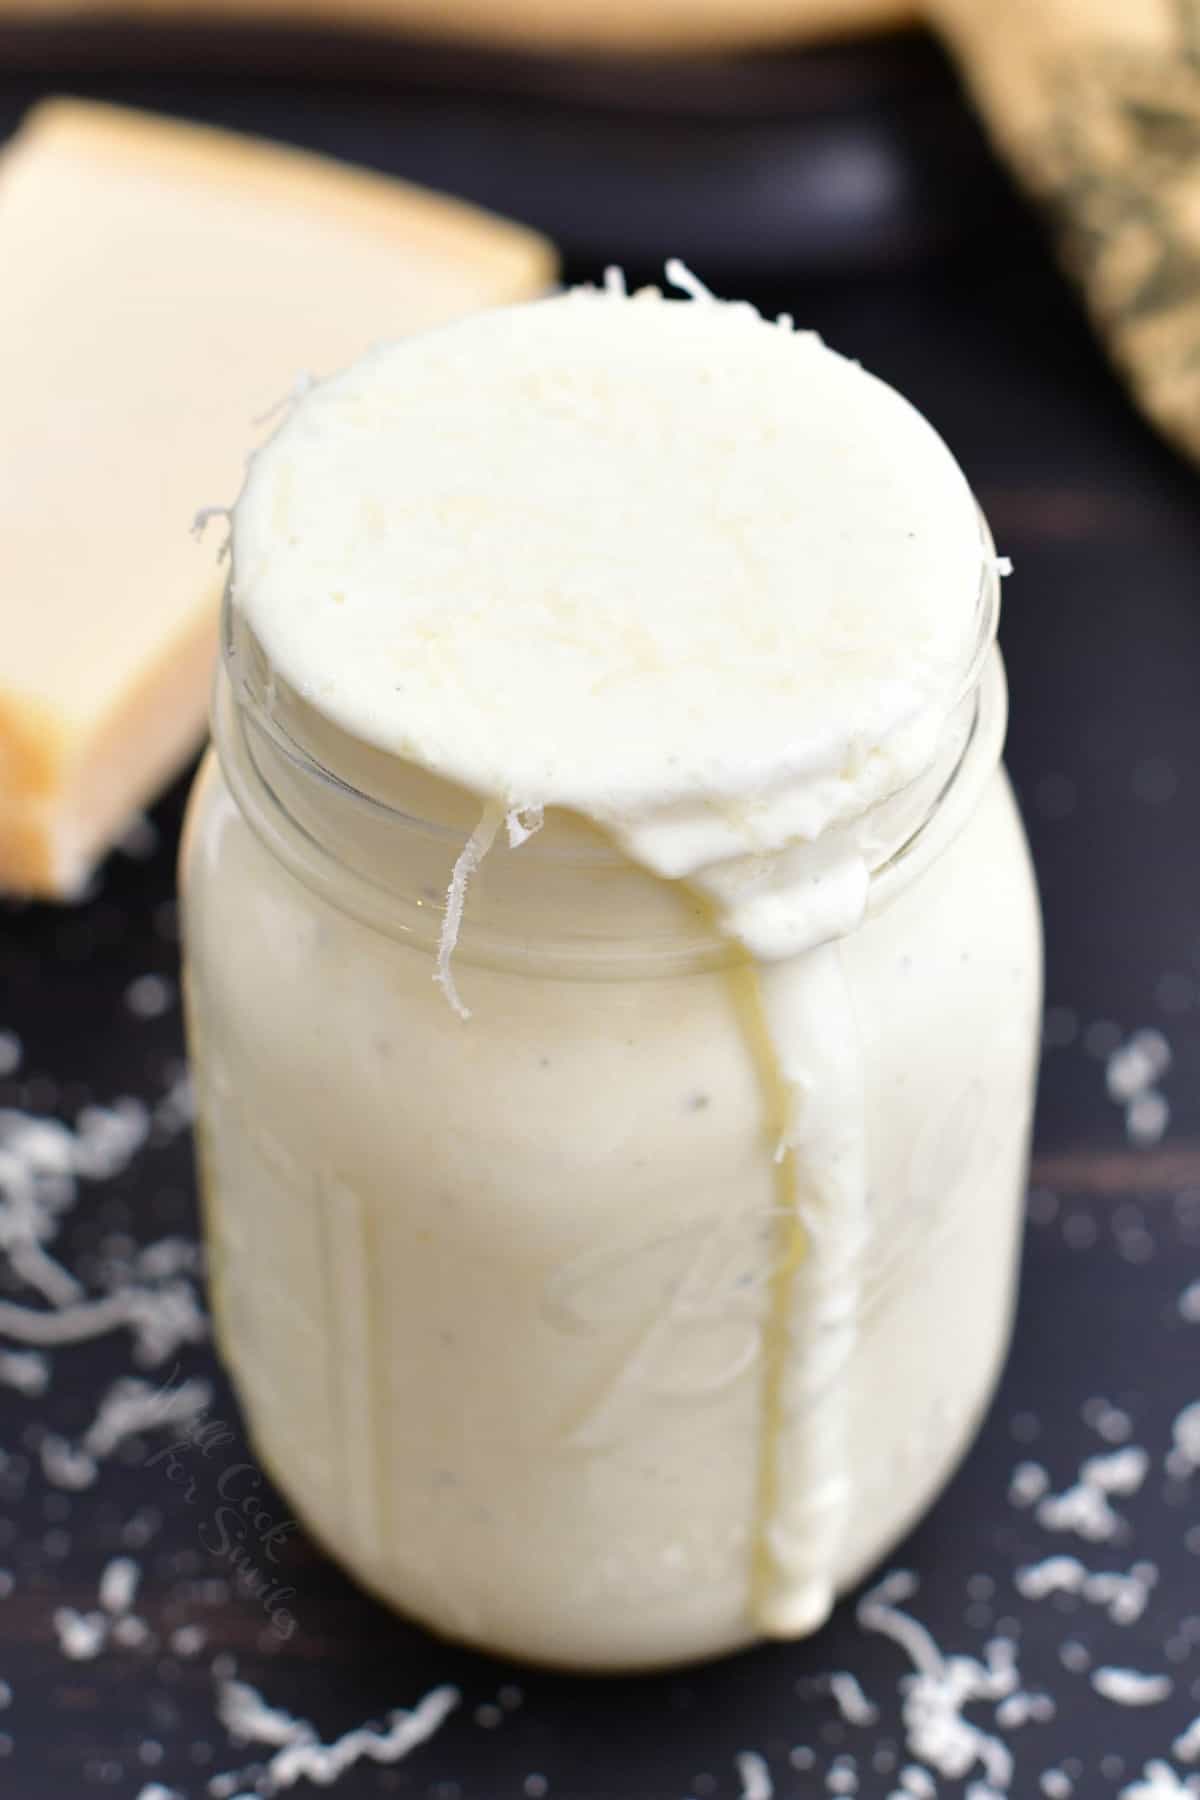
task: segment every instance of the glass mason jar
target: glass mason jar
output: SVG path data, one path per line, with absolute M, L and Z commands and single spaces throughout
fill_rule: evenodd
M 1012 1308 L 1040 1009 L 1040 925 L 1026 843 L 1000 757 L 1006 710 L 991 577 L 981 603 L 981 646 L 934 764 L 911 789 L 878 807 L 868 916 L 837 948 L 861 1047 L 869 1228 L 857 1256 L 852 1317 L 816 1321 L 793 1341 L 837 1350 L 784 1419 L 768 1392 L 770 1313 L 787 1275 L 794 1309 L 805 1308 L 804 1254 L 794 1270 L 777 1198 L 774 1126 L 746 1020 L 747 962 L 688 891 L 636 868 L 582 822 L 560 815 L 516 850 L 499 843 L 474 877 L 454 957 L 469 1022 L 456 1016 L 432 978 L 449 877 L 479 803 L 441 781 L 340 735 L 287 692 L 229 610 L 210 753 L 197 780 L 183 848 L 188 1004 L 215 1323 L 257 1454 L 313 1534 L 373 1592 L 445 1634 L 538 1662 L 598 1669 L 658 1666 L 724 1651 L 761 1636 L 755 1573 L 771 1500 L 766 1439 L 777 1430 L 844 1450 L 830 1592 L 862 1578 L 935 1497 L 975 1432 L 1005 1351 Z

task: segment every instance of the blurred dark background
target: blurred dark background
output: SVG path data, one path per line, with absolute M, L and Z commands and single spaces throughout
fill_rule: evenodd
M 295 142 L 450 191 L 526 221 L 550 234 L 573 266 L 589 273 L 613 258 L 648 271 L 674 253 L 718 275 L 757 280 L 877 270 L 937 253 L 987 232 L 989 217 L 1005 213 L 1005 193 L 947 60 L 932 36 L 914 31 L 848 43 L 708 58 L 563 57 L 422 44 L 388 45 L 355 34 L 240 29 L 218 40 L 209 32 L 95 28 L 9 34 L 10 74 L 0 89 L 0 124 L 10 129 L 23 106 L 47 88 L 44 70 L 55 70 L 55 86 Z

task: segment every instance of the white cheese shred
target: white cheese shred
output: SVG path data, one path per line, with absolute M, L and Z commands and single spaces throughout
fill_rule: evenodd
M 250 1683 L 228 1678 L 220 1684 L 217 1700 L 217 1716 L 231 1738 L 240 1743 L 254 1743 L 275 1747 L 316 1741 L 315 1729 L 305 1721 L 297 1719 L 283 1709 L 271 1707 Z
M 459 1690 L 446 1684 L 430 1691 L 414 1708 L 391 1711 L 382 1730 L 369 1725 L 351 1729 L 329 1744 L 321 1742 L 313 1725 L 268 1705 L 251 1685 L 235 1679 L 222 1682 L 216 1707 L 221 1721 L 234 1740 L 274 1746 L 275 1752 L 253 1782 L 256 1795 L 273 1795 L 305 1779 L 318 1786 L 331 1786 L 350 1766 L 364 1759 L 383 1765 L 396 1764 L 435 1734 L 460 1701 Z M 209 1794 L 216 1796 L 233 1794 L 246 1777 L 236 1772 L 214 1777 L 209 1783 Z
M 1193 1402 L 1182 1410 L 1176 1417 L 1172 1426 L 1172 1447 L 1166 1459 L 1167 1474 L 1178 1480 L 1187 1480 L 1200 1466 L 1200 1402 Z
M 1110 1502 L 1110 1496 L 1131 1496 L 1139 1490 L 1149 1469 L 1149 1458 L 1144 1448 L 1127 1446 L 1108 1454 L 1090 1458 L 1081 1465 L 1077 1483 L 1059 1494 L 1047 1494 L 1038 1504 L 1036 1512 L 1038 1523 L 1048 1530 L 1074 1533 L 1091 1542 L 1104 1542 L 1119 1536 L 1127 1529 L 1126 1523 Z
M 741 1790 L 740 1800 L 773 1800 L 774 1786 L 766 1761 L 760 1753 L 752 1751 L 741 1751 L 735 1759 Z
M 866 1696 L 857 1677 L 850 1671 L 839 1671 L 830 1676 L 828 1685 L 832 1696 L 845 1722 L 857 1726 L 870 1726 L 878 1720 L 878 1708 Z
M 117 1615 L 128 1613 L 131 1609 L 139 1581 L 141 1572 L 138 1564 L 131 1557 L 118 1557 L 111 1560 L 105 1567 L 101 1575 L 99 1586 L 99 1599 L 101 1607 L 110 1614 Z
M 897 1609 L 898 1603 L 913 1596 L 917 1585 L 913 1575 L 899 1571 L 888 1576 L 859 1603 L 858 1618 L 862 1628 L 888 1637 L 906 1653 L 914 1671 L 906 1678 L 902 1713 L 908 1751 L 946 1780 L 959 1781 L 980 1767 L 984 1779 L 970 1782 L 967 1800 L 995 1800 L 1010 1793 L 1014 1770 L 1013 1756 L 1005 1742 L 964 1717 L 964 1707 L 973 1702 L 990 1702 L 997 1710 L 998 1723 L 1004 1702 L 1019 1698 L 1026 1702 L 1019 1708 L 1023 1720 L 1046 1716 L 1041 1696 L 1022 1696 L 1012 1640 L 998 1637 L 987 1644 L 982 1661 L 966 1655 L 944 1655 L 921 1622 Z
M 1169 1698 L 1173 1690 L 1173 1680 L 1165 1674 L 1147 1673 L 1131 1669 L 1107 1666 L 1098 1668 L 1091 1675 L 1091 1685 L 1098 1694 L 1114 1703 L 1126 1706 L 1142 1706 L 1159 1704 Z
M 100 1297 L 49 1311 L 26 1307 L 14 1302 L 0 1301 L 0 1333 L 27 1346 L 55 1348 L 92 1340 L 124 1325 L 131 1329 L 135 1335 L 134 1360 L 145 1366 L 157 1366 L 179 1345 L 200 1341 L 207 1335 L 207 1326 L 189 1284 L 174 1281 L 157 1290 L 132 1284 Z
M 191 1378 L 176 1388 L 157 1387 L 139 1377 L 121 1377 L 114 1382 L 105 1395 L 94 1421 L 85 1434 L 83 1444 L 89 1453 L 100 1458 L 108 1457 L 129 1437 L 145 1431 L 188 1426 L 210 1405 L 212 1397 L 211 1385 L 202 1378 Z
M 68 1659 L 76 1661 L 91 1660 L 99 1654 L 107 1638 L 108 1620 L 99 1612 L 80 1613 L 71 1607 L 60 1607 L 53 1613 L 53 1623 L 61 1651 Z
M 219 547 L 217 557 L 218 563 L 224 562 L 230 555 L 232 539 L 232 510 L 228 505 L 214 505 L 201 507 L 194 515 L 191 527 L 191 534 L 198 541 L 202 538 L 210 522 L 215 518 L 224 518 L 227 522 L 226 534 Z
M 1190 1781 L 1183 1780 L 1172 1770 L 1169 1764 L 1159 1758 L 1146 1762 L 1141 1778 L 1120 1790 L 1119 1800 L 1195 1800 L 1196 1790 Z
M 511 806 L 505 814 L 505 825 L 510 848 L 516 849 L 529 840 L 544 824 L 544 810 L 540 804 Z
M 139 1377 L 119 1377 L 112 1383 L 101 1401 L 95 1417 L 77 1445 L 49 1432 L 40 1441 L 39 1451 L 44 1475 L 53 1486 L 77 1491 L 92 1485 L 97 1477 L 100 1463 L 110 1457 L 129 1438 L 147 1431 L 190 1427 L 212 1401 L 211 1385 L 202 1378 L 191 1378 L 177 1387 L 157 1387 Z
M 28 1396 L 40 1395 L 47 1389 L 50 1377 L 50 1364 L 45 1355 L 38 1350 L 0 1350 L 0 1382 Z
M 1090 1571 L 1074 1556 L 1057 1555 L 1018 1569 L 1014 1578 L 1017 1589 L 1026 1599 L 1039 1600 L 1057 1593 L 1072 1594 L 1106 1609 L 1111 1620 L 1118 1625 L 1132 1625 L 1143 1615 L 1158 1577 L 1156 1565 L 1148 1562 L 1136 1562 L 1127 1573 L 1116 1571 Z
M 469 882 L 493 844 L 507 811 L 501 803 L 490 799 L 484 805 L 479 821 L 456 860 L 447 893 L 447 901 L 440 934 L 434 979 L 441 986 L 452 1009 L 465 1022 L 472 1015 L 459 995 L 452 973 L 451 961 L 459 936 Z
M 668 258 L 665 264 L 665 275 L 667 282 L 694 301 L 705 302 L 713 302 L 717 297 L 693 272 L 680 258 Z

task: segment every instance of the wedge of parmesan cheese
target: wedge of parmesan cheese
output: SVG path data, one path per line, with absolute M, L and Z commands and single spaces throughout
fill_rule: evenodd
M 330 373 L 376 342 L 486 306 L 533 295 L 554 280 L 554 254 L 539 236 L 453 201 L 293 150 L 106 107 L 55 99 L 37 108 L 0 158 L 0 656 L 0 887 L 43 896 L 71 896 L 129 817 L 186 761 L 202 736 L 215 646 L 220 577 L 213 540 L 200 546 L 188 529 L 198 509 L 233 500 L 255 425 L 305 375 Z

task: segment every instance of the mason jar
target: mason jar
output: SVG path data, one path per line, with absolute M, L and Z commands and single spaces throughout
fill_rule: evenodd
M 479 803 L 453 786 L 339 733 L 288 690 L 228 607 L 210 751 L 192 797 L 182 858 L 189 1019 L 215 1325 L 257 1456 L 312 1534 L 375 1595 L 448 1636 L 541 1663 L 596 1669 L 660 1666 L 730 1650 L 774 1629 L 811 1630 L 820 1615 L 773 1626 L 756 1597 L 783 1432 L 827 1532 L 829 1596 L 855 1585 L 930 1505 L 973 1437 L 1004 1356 L 1012 1311 L 1040 1008 L 1040 919 L 1023 829 L 1001 764 L 1006 694 L 994 632 L 996 579 L 989 561 L 976 655 L 932 766 L 870 819 L 871 892 L 863 924 L 828 949 L 845 981 L 861 1055 L 867 1223 L 854 1247 L 850 1305 L 825 1308 L 778 1201 L 776 1135 L 744 1007 L 753 968 L 687 889 L 637 868 L 578 817 L 554 815 L 519 849 L 498 843 L 474 878 L 453 958 L 469 1021 L 455 1015 L 433 977 L 448 883 Z M 770 1315 L 785 1280 L 799 1328 L 770 1357 Z

